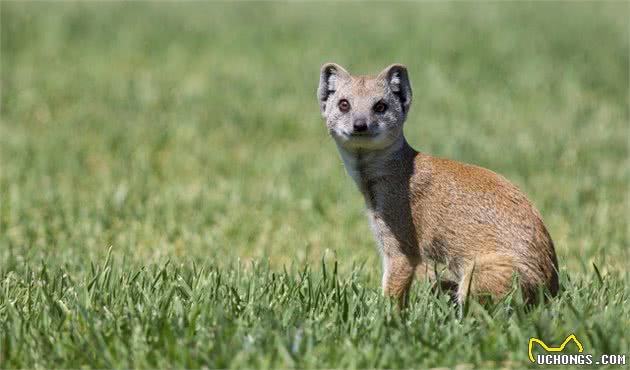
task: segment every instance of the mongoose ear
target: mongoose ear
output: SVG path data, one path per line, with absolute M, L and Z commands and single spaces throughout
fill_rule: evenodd
M 407 69 L 404 65 L 398 64 L 392 64 L 383 70 L 378 77 L 383 79 L 388 83 L 391 90 L 400 99 L 405 115 L 409 110 L 412 99 L 412 93 L 411 84 L 408 75 Z
M 327 101 L 330 95 L 334 94 L 337 90 L 339 85 L 339 80 L 347 79 L 351 76 L 344 68 L 334 63 L 327 63 L 321 66 L 319 88 L 318 86 L 317 94 L 322 115 L 325 115 Z

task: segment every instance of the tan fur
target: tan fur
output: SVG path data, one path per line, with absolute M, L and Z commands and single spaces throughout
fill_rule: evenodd
M 553 296 L 558 291 L 557 263 L 553 243 L 538 212 L 520 190 L 503 177 L 487 169 L 417 152 L 409 146 L 402 132 L 411 99 L 411 89 L 404 66 L 393 65 L 375 77 L 352 77 L 338 65 L 328 64 L 323 67 L 318 94 L 322 111 L 348 172 L 364 195 L 368 216 L 383 259 L 383 293 L 398 299 L 403 306 L 416 270 L 429 271 L 430 261 L 444 263 L 457 282 L 457 299 L 462 303 L 469 294 L 482 300 L 488 296 L 496 301 L 509 292 L 514 276 L 518 276 L 526 302 L 534 299 L 539 285 L 545 286 Z M 370 138 L 354 137 L 352 123 L 359 117 L 368 117 Z M 349 99 L 353 110 L 346 113 L 337 111 L 333 104 L 341 99 Z M 375 114 L 372 108 L 377 101 L 387 102 L 389 111 L 385 114 Z M 335 89 L 326 89 L 330 72 L 336 76 Z

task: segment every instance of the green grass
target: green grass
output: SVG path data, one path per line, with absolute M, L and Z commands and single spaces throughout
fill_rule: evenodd
M 570 334 L 576 334 L 588 353 L 626 353 L 629 312 L 627 285 L 614 277 L 593 283 L 567 281 L 562 296 L 548 305 L 528 311 L 503 303 L 488 312 L 479 311 L 460 320 L 459 313 L 448 301 L 448 295 L 433 295 L 425 284 L 420 284 L 414 289 L 408 313 L 401 318 L 393 304 L 385 300 L 366 276 L 366 270 L 356 266 L 345 274 L 338 274 L 337 263 L 308 268 L 274 271 L 264 264 L 245 266 L 237 264 L 221 268 L 211 265 L 174 266 L 171 262 L 138 270 L 109 261 L 90 267 L 76 279 L 62 269 L 51 270 L 45 267 L 4 275 L 1 303 L 3 317 L 8 317 L 0 335 L 6 367 L 43 367 L 50 368 L 86 366 L 94 368 L 165 368 L 288 367 L 329 368 L 334 367 L 391 368 L 469 365 L 479 367 L 522 367 L 528 363 L 527 344 L 530 336 L 542 338 L 551 345 L 558 345 Z
M 552 346 L 575 332 L 587 353 L 630 353 L 628 193 L 630 166 L 628 146 L 629 61 L 628 4 L 622 2 L 456 3 L 213 3 L 121 2 L 62 3 L 1 1 L 0 38 L 0 368 L 155 367 L 424 367 L 469 364 L 476 367 L 528 367 L 527 340 L 536 335 Z M 320 64 L 331 60 L 358 74 L 375 73 L 394 61 L 408 65 L 415 96 L 406 128 L 407 139 L 420 151 L 489 167 L 521 186 L 541 212 L 557 247 L 564 289 L 559 298 L 529 312 L 503 304 L 486 313 L 474 312 L 459 320 L 458 310 L 417 283 L 407 315 L 401 318 L 379 294 L 380 267 L 359 194 L 346 174 L 321 120 L 315 94 Z

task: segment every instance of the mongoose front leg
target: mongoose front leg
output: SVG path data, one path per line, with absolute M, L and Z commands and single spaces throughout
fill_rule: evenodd
M 399 309 L 406 307 L 410 288 L 418 262 L 416 258 L 407 256 L 400 254 L 389 256 L 384 253 L 384 268 L 382 284 L 383 294 L 396 300 Z

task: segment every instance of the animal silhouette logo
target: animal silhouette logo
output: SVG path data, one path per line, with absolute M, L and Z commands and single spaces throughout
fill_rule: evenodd
M 545 351 L 552 352 L 559 352 L 563 351 L 566 346 L 572 339 L 578 348 L 578 352 L 583 353 L 583 347 L 581 343 L 574 334 L 570 334 L 559 347 L 550 347 L 546 345 L 543 341 L 537 338 L 533 338 L 533 337 L 529 339 L 528 350 L 529 357 L 532 363 L 536 363 L 535 359 L 532 352 L 533 346 L 534 343 L 538 343 Z

